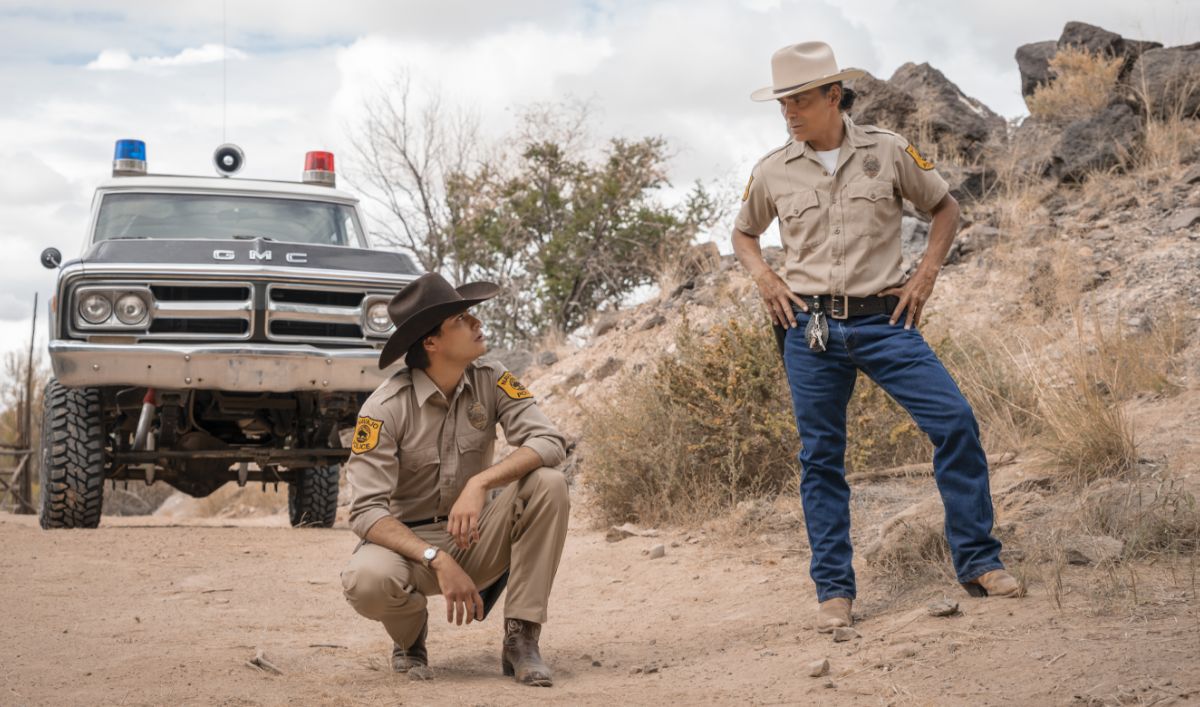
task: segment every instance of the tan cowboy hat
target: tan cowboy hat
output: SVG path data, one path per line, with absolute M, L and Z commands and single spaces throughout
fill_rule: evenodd
M 456 288 L 438 273 L 427 273 L 408 284 L 393 297 L 388 306 L 389 316 L 395 326 L 395 331 L 385 345 L 380 355 L 378 366 L 383 369 L 403 356 L 416 341 L 431 331 L 445 320 L 497 295 L 501 291 L 498 285 L 486 282 L 468 283 Z
M 771 60 L 773 85 L 754 91 L 750 97 L 757 102 L 774 100 L 838 81 L 854 79 L 864 75 L 864 71 L 857 69 L 839 69 L 831 47 L 823 42 L 806 42 L 785 47 L 774 53 Z

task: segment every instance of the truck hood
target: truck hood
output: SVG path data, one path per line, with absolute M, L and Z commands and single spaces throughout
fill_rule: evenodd
M 77 261 L 84 265 L 127 264 L 160 265 L 267 265 L 305 270 L 339 270 L 400 275 L 417 275 L 421 273 L 407 255 L 397 252 L 337 246 L 280 242 L 260 239 L 247 240 L 175 239 L 130 239 L 126 240 L 105 240 L 92 245 Z

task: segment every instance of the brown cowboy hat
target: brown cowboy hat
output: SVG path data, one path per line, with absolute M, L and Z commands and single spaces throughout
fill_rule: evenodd
M 806 42 L 785 47 L 775 52 L 771 60 L 773 84 L 752 93 L 751 98 L 756 101 L 768 101 L 778 99 L 842 80 L 851 80 L 863 76 L 865 71 L 850 68 L 839 69 L 831 47 L 823 42 Z
M 381 351 L 378 364 L 380 369 L 385 368 L 403 356 L 416 341 L 431 331 L 445 320 L 497 295 L 501 288 L 494 283 L 484 282 L 468 283 L 456 288 L 438 273 L 427 273 L 408 284 L 391 299 L 388 306 L 388 314 L 396 329 Z

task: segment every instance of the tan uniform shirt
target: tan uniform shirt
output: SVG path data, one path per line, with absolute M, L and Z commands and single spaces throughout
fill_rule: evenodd
M 785 272 L 781 275 L 793 292 L 805 295 L 831 294 L 865 297 L 902 284 L 901 229 L 902 199 L 907 197 L 919 210 L 929 211 L 949 192 L 947 183 L 905 138 L 880 128 L 856 125 L 844 115 L 845 133 L 834 175 L 829 175 L 809 144 L 791 141 L 765 156 L 753 169 L 735 225 L 738 230 L 757 237 L 778 217 L 785 254 Z
M 353 496 L 349 516 L 351 530 L 364 539 L 369 528 L 382 517 L 391 516 L 406 522 L 446 516 L 469 478 L 492 465 L 497 421 L 502 425 L 506 439 L 511 445 L 529 447 L 539 454 L 545 466 L 557 466 L 565 457 L 564 439 L 537 406 L 532 394 L 499 364 L 481 359 L 470 366 L 449 400 L 423 370 L 402 370 L 379 386 L 362 406 L 346 469 Z

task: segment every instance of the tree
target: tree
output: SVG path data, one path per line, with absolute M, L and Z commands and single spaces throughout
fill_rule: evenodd
M 575 102 L 537 104 L 521 113 L 516 131 L 485 154 L 478 137 L 477 122 L 445 110 L 436 98 L 413 118 L 408 81 L 399 80 L 388 95 L 370 101 L 355 153 L 363 164 L 357 167 L 373 198 L 389 212 L 388 241 L 412 252 L 425 269 L 446 273 L 458 281 L 487 280 L 501 284 L 502 294 L 482 307 L 492 343 L 508 346 L 552 332 L 567 333 L 582 325 L 599 307 L 619 305 L 636 288 L 653 283 L 670 263 L 678 260 L 701 230 L 714 225 L 721 209 L 700 183 L 695 184 L 681 205 L 667 206 L 661 192 L 668 187 L 669 144 L 661 137 L 634 139 L 613 138 L 597 146 L 590 140 L 590 106 Z
M 363 193 L 366 198 L 383 208 L 388 217 L 380 223 L 383 231 L 375 236 L 382 244 L 400 248 L 412 254 L 425 271 L 448 271 L 461 279 L 452 222 L 445 196 L 446 183 L 451 175 L 470 171 L 478 156 L 478 118 L 466 112 L 446 109 L 437 93 L 433 93 L 422 107 L 415 107 L 410 77 L 401 73 L 387 87 L 364 101 L 363 109 L 364 119 L 351 138 L 353 160 L 347 176 Z

